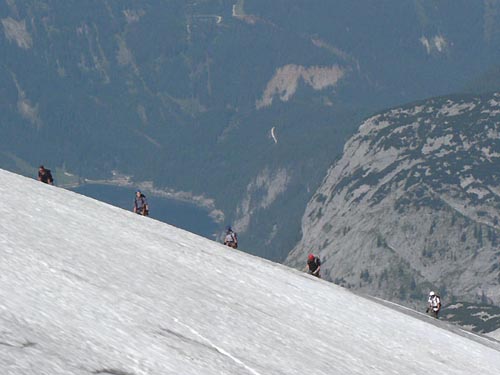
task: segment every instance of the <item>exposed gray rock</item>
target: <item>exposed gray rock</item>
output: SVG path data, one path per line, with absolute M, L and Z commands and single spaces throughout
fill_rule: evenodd
M 346 143 L 342 157 L 329 171 L 320 188 L 309 202 L 302 220 L 302 239 L 287 258 L 286 263 L 299 268 L 303 267 L 308 252 L 320 253 L 323 263 L 323 277 L 340 284 L 421 309 L 425 308 L 427 291 L 437 288 L 446 304 L 456 300 L 500 304 L 499 244 L 500 190 L 500 94 L 479 97 L 449 97 L 433 99 L 378 114 L 366 120 L 355 135 Z

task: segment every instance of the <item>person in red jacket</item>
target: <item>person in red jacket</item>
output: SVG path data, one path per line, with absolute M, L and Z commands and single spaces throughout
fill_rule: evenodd
M 309 253 L 308 258 L 306 265 L 306 269 L 308 273 L 319 278 L 321 278 L 320 274 L 321 264 L 320 258 L 314 255 L 315 254 L 310 254 Z

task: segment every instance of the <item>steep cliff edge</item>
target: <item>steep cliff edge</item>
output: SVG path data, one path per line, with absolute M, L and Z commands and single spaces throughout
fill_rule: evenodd
M 500 93 L 483 96 L 462 96 L 437 98 L 380 113 L 364 121 L 357 132 L 346 144 L 341 159 L 331 167 L 320 188 L 309 202 L 302 220 L 302 239 L 289 255 L 285 263 L 301 268 L 308 252 L 319 253 L 323 260 L 323 277 L 337 283 L 411 306 L 421 306 L 430 288 L 438 289 L 447 302 L 459 300 L 500 304 L 499 244 L 500 188 Z

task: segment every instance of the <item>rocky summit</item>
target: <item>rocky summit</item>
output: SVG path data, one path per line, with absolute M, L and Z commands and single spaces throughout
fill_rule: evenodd
M 460 96 L 435 98 L 377 114 L 364 121 L 357 132 L 345 145 L 342 157 L 330 169 L 322 184 L 309 203 L 302 220 L 302 238 L 285 262 L 292 266 L 303 267 L 308 252 L 318 253 L 323 260 L 322 273 L 324 278 L 369 294 L 401 302 L 409 306 L 424 310 L 428 291 L 434 289 L 440 293 L 444 304 L 460 300 L 475 303 L 500 304 L 499 239 L 500 191 L 500 93 L 479 96 Z

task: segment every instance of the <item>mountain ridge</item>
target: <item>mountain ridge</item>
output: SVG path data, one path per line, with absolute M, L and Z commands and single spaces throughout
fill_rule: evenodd
M 427 97 L 455 92 L 498 62 L 500 55 L 496 46 L 500 40 L 497 14 L 500 4 L 494 0 L 475 3 L 465 0 L 434 3 L 388 0 L 380 4 L 319 0 L 312 4 L 296 0 L 284 1 L 241 0 L 148 2 L 143 0 L 103 1 L 88 5 L 77 1 L 55 2 L 40 0 L 22 2 L 8 1 L 0 2 L 0 105 L 1 115 L 0 160 L 2 167 L 31 177 L 40 163 L 50 166 L 62 183 L 66 172 L 75 176 L 74 181 L 111 179 L 114 173 L 130 176 L 132 183 L 151 182 L 155 189 L 207 197 L 224 216 L 225 224 L 243 223 L 240 231 L 247 250 L 274 260 L 283 260 L 296 243 L 304 207 L 359 122 L 374 111 Z M 278 195 L 272 194 L 282 175 L 287 175 L 287 184 Z M 269 135 L 274 128 L 278 143 Z M 261 199 L 272 196 L 272 202 Z
M 327 279 L 349 287 L 420 309 L 428 291 L 432 289 L 439 290 L 446 304 L 458 301 L 499 305 L 500 299 L 500 285 L 498 240 L 498 210 L 500 206 L 498 190 L 500 178 L 496 172 L 500 163 L 498 136 L 500 95 L 496 93 L 482 96 L 464 95 L 434 98 L 381 112 L 364 121 L 357 132 L 346 144 L 342 158 L 332 166 L 321 187 L 312 197 L 302 221 L 302 239 L 285 263 L 299 267 L 308 252 L 317 251 L 324 259 L 324 274 Z

